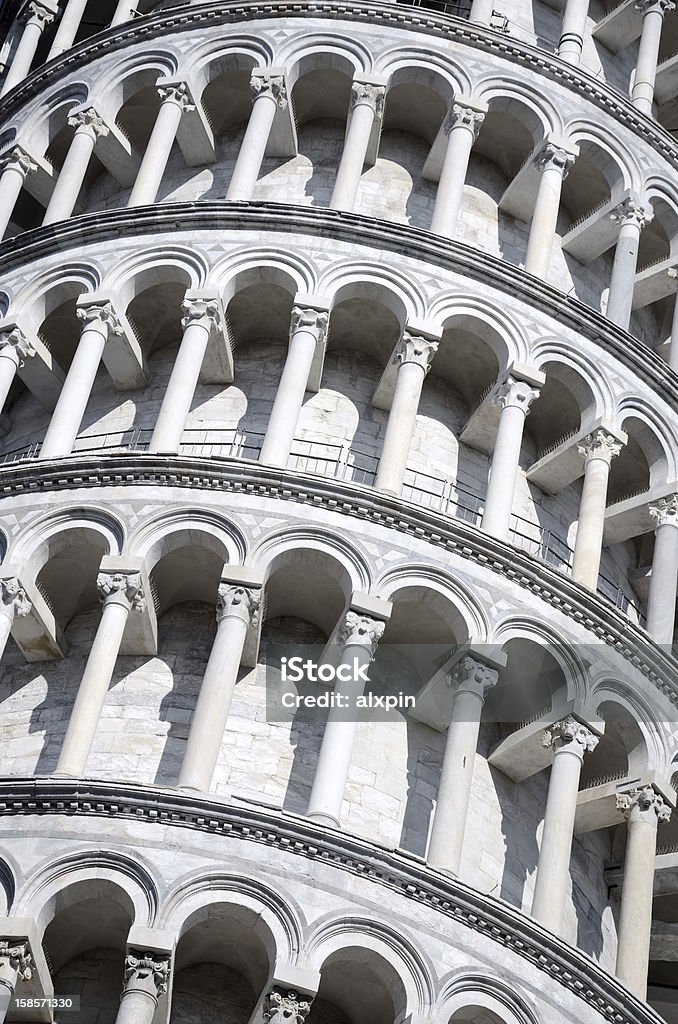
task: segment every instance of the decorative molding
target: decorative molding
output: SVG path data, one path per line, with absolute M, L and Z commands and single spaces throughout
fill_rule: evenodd
M 83 131 L 90 135 L 94 141 L 101 137 L 106 137 L 109 133 L 109 129 L 103 119 L 92 106 L 77 111 L 69 115 L 67 119 L 68 125 L 76 130 L 76 132 Z
M 540 151 L 535 160 L 535 165 L 538 170 L 542 172 L 548 169 L 555 169 L 559 171 L 563 180 L 567 177 L 570 169 L 575 163 L 576 158 L 574 154 L 563 147 L 550 142 Z
M 129 453 L 105 457 L 72 455 L 67 458 L 0 466 L 0 497 L 102 487 L 142 486 L 186 488 L 297 502 L 397 531 L 400 536 L 412 536 L 500 575 L 526 590 L 587 630 L 591 637 L 604 643 L 641 673 L 678 708 L 678 677 L 675 660 L 643 630 L 592 591 L 506 542 L 492 537 L 469 524 L 372 489 L 333 478 L 257 465 L 246 465 L 236 459 L 220 459 L 218 463 L 205 458 Z
M 577 752 L 582 756 L 586 752 L 592 752 L 598 744 L 600 737 L 594 733 L 591 729 L 570 715 L 564 719 L 550 726 L 544 733 L 542 742 L 544 747 L 553 747 L 558 750 L 566 746 L 569 750 L 573 747 L 580 748 Z
M 423 369 L 425 376 L 430 370 L 433 359 L 439 347 L 439 342 L 414 333 L 406 329 L 396 347 L 394 360 L 401 365 L 413 363 Z
M 311 820 L 259 806 L 230 805 L 194 794 L 114 781 L 16 778 L 0 780 L 0 816 L 66 815 L 73 817 L 132 820 L 137 827 L 144 824 L 196 830 L 242 842 L 251 842 L 363 878 L 439 914 L 444 918 L 499 944 L 546 975 L 551 982 L 568 990 L 610 1024 L 664 1024 L 656 1013 L 586 955 L 505 902 L 475 890 L 400 853 L 349 833 L 329 830 Z
M 510 407 L 519 408 L 528 416 L 532 402 L 540 396 L 540 389 L 533 387 L 528 383 L 509 376 L 503 384 L 497 390 L 492 400 L 493 404 L 500 405 L 502 410 Z
M 484 702 L 487 691 L 497 684 L 499 677 L 499 672 L 468 654 L 455 665 L 446 683 L 455 689 L 456 693 L 467 691 L 472 693 Z
M 184 300 L 181 305 L 182 317 L 181 324 L 184 331 L 190 326 L 199 325 L 203 327 L 210 333 L 223 327 L 220 304 L 217 298 L 202 298 L 197 296 Z
M 621 441 L 601 428 L 586 436 L 577 447 L 578 453 L 584 457 L 585 465 L 594 460 L 602 460 L 609 466 L 613 458 L 619 455 L 624 446 Z
M 657 524 L 657 529 L 663 526 L 668 525 L 678 527 L 678 492 L 668 497 L 659 499 L 655 505 L 650 505 L 648 511 L 650 516 L 656 520 Z
M 120 337 L 124 332 L 122 325 L 110 302 L 83 304 L 76 308 L 76 314 L 83 324 L 82 331 L 89 329 L 94 324 L 100 323 L 102 329 L 101 333 L 107 338 L 112 334 Z
M 386 92 L 386 86 L 372 83 L 353 81 L 351 89 L 350 106 L 352 108 L 359 105 L 366 105 L 370 107 L 377 118 L 381 118 L 383 114 Z
M 263 95 L 273 99 L 280 109 L 286 109 L 288 102 L 284 77 L 280 75 L 261 74 L 252 76 L 250 84 L 253 101 Z
M 0 939 L 0 981 L 9 982 L 12 988 L 14 980 L 30 980 L 33 972 L 33 958 L 30 952 L 28 941 L 22 942 L 12 939 Z
M 338 641 L 345 645 L 360 646 L 368 649 L 373 656 L 377 645 L 385 632 L 385 622 L 349 609 L 338 634 Z
M 465 128 L 471 131 L 476 140 L 485 119 L 485 113 L 461 102 L 454 102 L 451 107 L 447 115 L 443 124 L 443 129 L 444 133 L 449 135 L 456 127 Z
M 304 307 L 296 306 L 292 309 L 290 325 L 290 339 L 299 330 L 307 331 L 315 334 L 317 344 L 323 344 L 327 336 L 329 321 L 329 314 L 327 310 L 318 310 L 311 307 Z
M 265 999 L 263 1014 L 263 1020 L 272 1024 L 304 1024 L 310 1012 L 312 1000 L 292 990 L 275 987 L 272 991 L 268 992 Z
M 32 604 L 28 598 L 25 591 L 20 582 L 16 577 L 5 577 L 0 580 L 0 601 L 4 607 L 11 610 L 11 614 L 15 614 L 20 617 L 24 617 L 29 614 L 32 608 Z
M 121 573 L 110 574 L 104 573 L 99 573 L 96 582 L 97 590 L 102 603 L 120 603 L 121 597 L 124 602 L 128 602 L 132 610 L 139 612 L 144 611 L 146 604 L 141 577 L 140 573 L 125 574 Z
M 17 366 L 22 367 L 27 359 L 35 357 L 36 351 L 34 347 L 18 325 L 13 325 L 5 330 L 0 330 L 0 354 L 5 349 L 9 350 Z
M 0 155 L 0 171 L 4 172 L 7 169 L 15 170 L 22 174 L 24 179 L 31 173 L 35 172 L 39 168 L 37 164 L 25 150 L 19 145 L 14 145 L 11 149 Z
M 635 223 L 641 230 L 652 220 L 654 215 L 651 208 L 641 203 L 636 199 L 632 197 L 626 197 L 609 215 L 611 220 L 622 227 L 627 224 L 631 224 Z
M 249 588 L 233 584 L 221 584 L 218 589 L 216 618 L 218 622 L 227 617 L 235 617 L 240 618 L 246 622 L 248 626 L 256 626 L 258 622 L 262 592 L 260 588 Z
M 170 961 L 170 956 L 151 952 L 133 949 L 128 951 L 125 961 L 123 996 L 131 992 L 143 992 L 155 998 L 166 993 L 168 988 Z
M 663 798 L 651 785 L 641 787 L 633 788 L 616 796 L 616 806 L 628 820 L 633 814 L 653 824 L 667 823 L 671 817 L 672 809 Z
M 161 85 L 157 87 L 158 95 L 163 103 L 169 101 L 179 106 L 182 112 L 195 110 L 196 108 L 186 83 L 181 82 L 168 85 Z

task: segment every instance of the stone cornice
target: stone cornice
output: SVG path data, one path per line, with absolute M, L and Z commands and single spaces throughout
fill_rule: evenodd
M 397 530 L 399 536 L 411 536 L 486 568 L 530 591 L 538 598 L 588 630 L 594 642 L 604 642 L 678 707 L 678 680 L 675 661 L 641 629 L 591 591 L 507 543 L 492 537 L 471 525 L 370 488 L 340 480 L 236 460 L 130 453 L 113 455 L 74 455 L 66 459 L 14 464 L 0 468 L 0 498 L 84 488 L 132 486 L 172 487 L 233 493 L 304 504 Z
M 678 376 L 656 352 L 589 306 L 503 260 L 461 242 L 452 241 L 418 228 L 356 214 L 326 209 L 265 202 L 228 202 L 224 200 L 176 203 L 92 213 L 29 231 L 0 243 L 0 273 L 6 273 L 66 248 L 159 232 L 228 232 L 231 239 L 234 229 L 306 234 L 374 247 L 427 262 L 497 288 L 540 310 L 557 322 L 600 345 L 664 398 L 678 412 Z
M 385 0 L 376 0 L 368 5 L 352 0 L 319 0 L 303 5 L 280 0 L 225 3 L 221 0 L 154 13 L 94 35 L 93 41 L 85 41 L 31 74 L 0 102 L 0 123 L 6 125 L 12 112 L 68 72 L 100 57 L 102 52 L 109 53 L 137 42 L 188 29 L 279 17 L 302 17 L 363 21 L 370 24 L 392 25 L 469 45 L 512 61 L 577 91 L 648 142 L 656 152 L 678 167 L 678 143 L 651 118 L 642 114 L 631 104 L 630 99 L 581 68 L 562 61 L 557 55 L 499 32 L 459 18 Z
M 660 1017 L 581 951 L 567 944 L 510 905 L 427 868 L 423 863 L 357 836 L 320 826 L 309 820 L 282 811 L 245 804 L 234 806 L 204 797 L 127 783 L 39 778 L 0 780 L 0 816 L 62 815 L 136 821 L 207 832 L 234 840 L 254 842 L 367 879 L 376 886 L 383 886 L 499 944 L 548 975 L 552 982 L 562 985 L 612 1024 L 662 1024 Z

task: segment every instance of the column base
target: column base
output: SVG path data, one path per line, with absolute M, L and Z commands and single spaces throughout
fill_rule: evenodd
M 340 821 L 333 816 L 329 814 L 321 812 L 313 812 L 306 815 L 307 818 L 319 824 L 331 827 L 338 829 L 342 828 Z

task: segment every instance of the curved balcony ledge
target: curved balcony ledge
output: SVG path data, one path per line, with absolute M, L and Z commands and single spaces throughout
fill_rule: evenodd
M 602 347 L 652 388 L 660 389 L 673 410 L 678 411 L 678 376 L 656 352 L 589 306 L 505 261 L 460 242 L 450 240 L 422 229 L 356 214 L 327 209 L 268 202 L 220 201 L 173 203 L 87 214 L 26 232 L 0 244 L 0 273 L 29 264 L 55 251 L 63 252 L 70 246 L 84 246 L 121 237 L 139 236 L 151 232 L 174 232 L 259 230 L 302 233 L 365 245 L 376 245 L 382 250 L 412 257 L 462 274 L 484 285 L 491 285 L 521 300 Z
M 456 924 L 472 930 L 501 945 L 538 968 L 613 1024 L 661 1024 L 661 1018 L 582 952 L 570 946 L 508 904 L 481 893 L 459 881 L 432 870 L 410 856 L 344 832 L 316 824 L 304 818 L 278 810 L 246 803 L 226 804 L 205 796 L 127 783 L 43 778 L 8 778 L 0 781 L 0 816 L 63 815 L 128 820 L 208 832 L 234 840 L 264 844 L 287 854 L 331 865 L 334 869 L 363 877 L 434 910 Z
M 474 526 L 361 485 L 292 470 L 285 470 L 237 460 L 127 453 L 102 458 L 73 455 L 67 458 L 0 467 L 0 497 L 83 488 L 135 486 L 172 487 L 238 493 L 299 503 L 373 523 L 388 529 L 397 529 L 400 536 L 413 536 L 501 575 L 524 588 L 589 631 L 596 642 L 602 642 L 644 676 L 678 709 L 678 676 L 675 659 L 642 630 L 596 594 L 510 544 L 487 535 Z
M 376 0 L 368 5 L 352 0 L 334 2 L 310 0 L 304 5 L 278 0 L 225 3 L 220 1 L 145 15 L 127 24 L 99 33 L 32 73 L 0 102 L 0 122 L 6 122 L 12 112 L 69 71 L 101 56 L 102 51 L 109 53 L 145 38 L 154 38 L 181 30 L 275 17 L 353 19 L 371 24 L 394 25 L 464 43 L 508 59 L 577 91 L 614 118 L 629 127 L 674 165 L 678 167 L 678 144 L 671 135 L 651 118 L 639 112 L 625 96 L 584 70 L 562 61 L 556 54 L 510 37 L 499 31 L 470 23 L 464 19 L 385 0 Z

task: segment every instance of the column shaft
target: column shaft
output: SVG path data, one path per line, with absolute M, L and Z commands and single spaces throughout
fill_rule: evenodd
M 631 93 L 631 101 L 637 109 L 648 116 L 652 115 L 658 57 L 665 11 L 674 9 L 674 4 L 662 0 L 641 0 L 640 4 L 635 5 L 643 12 L 643 21 L 633 86 Z
M 0 349 L 0 413 L 3 409 L 12 384 L 16 376 L 16 372 L 19 364 L 18 356 L 14 350 Z
M 48 61 L 57 57 L 72 46 L 78 32 L 88 0 L 68 0 L 47 58 Z
M 355 82 L 352 87 L 351 98 L 352 112 L 347 126 L 342 154 L 330 203 L 330 208 L 349 211 L 353 210 L 377 111 L 382 109 L 385 87 L 366 83 Z
M 39 458 L 44 459 L 63 457 L 70 454 L 85 412 L 103 353 L 106 341 L 106 333 L 96 321 L 92 325 L 85 328 L 82 333 L 73 360 L 69 369 L 42 445 Z
M 563 168 L 548 155 L 548 162 L 543 166 L 530 231 L 525 266 L 527 272 L 543 279 L 547 279 L 550 265 L 559 211 L 564 173 Z
M 189 322 L 185 329 L 149 446 L 149 452 L 177 453 L 179 449 L 183 433 L 194 396 L 210 334 L 210 323 Z
M 0 611 L 0 659 L 2 658 L 10 635 L 14 617 L 14 610 L 12 605 L 8 607 L 3 607 Z
M 36 170 L 37 166 L 25 152 L 16 145 L 11 151 L 0 158 L 0 166 L 2 166 L 2 175 L 0 179 L 0 238 L 3 237 L 10 222 L 18 199 L 28 174 Z
M 657 521 L 653 561 L 647 612 L 647 631 L 660 645 L 672 646 L 675 626 L 676 599 L 678 592 L 678 495 L 674 495 L 671 499 L 663 499 L 655 506 L 650 507 L 650 513 Z
M 252 78 L 254 100 L 248 123 L 226 195 L 226 200 L 251 200 L 264 157 L 270 133 L 279 105 L 286 104 L 283 79 L 279 77 L 262 78 Z
M 32 977 L 33 963 L 33 958 L 27 942 L 20 942 L 10 939 L 0 939 L 0 1024 L 4 1024 L 9 1007 L 19 980 L 28 980 Z
M 166 95 L 161 105 L 134 185 L 127 204 L 129 208 L 154 203 L 173 147 L 184 110 L 190 106 L 185 86 L 176 87 L 160 90 Z
M 118 4 L 115 11 L 109 27 L 114 27 L 132 20 L 134 6 L 131 0 L 119 0 Z
M 473 0 L 469 20 L 473 23 L 477 23 L 490 26 L 493 10 L 493 0 Z
M 571 64 L 575 65 L 580 62 L 589 8 L 589 0 L 567 0 L 563 16 L 558 54 L 561 59 Z
M 150 993 L 132 990 L 123 994 L 116 1019 L 116 1024 L 152 1024 L 158 1003 L 157 999 Z
M 627 199 L 612 214 L 612 219 L 620 223 L 620 230 L 616 247 L 610 283 L 606 315 L 608 319 L 627 330 L 629 325 L 632 307 L 641 229 L 651 218 L 651 214 L 642 208 L 632 199 Z
M 668 360 L 668 364 L 670 368 L 678 373 L 678 291 L 675 297 L 674 303 L 670 346 Z
M 25 591 L 16 577 L 2 577 L 0 581 L 0 659 L 3 654 L 10 635 L 15 615 L 24 616 L 30 612 L 32 606 L 26 595 Z
M 159 1001 L 159 996 L 167 992 L 170 975 L 171 954 L 130 949 L 125 960 L 124 985 L 115 1024 L 152 1024 Z
M 623 443 L 598 429 L 594 434 L 588 436 L 578 450 L 585 458 L 585 470 L 573 559 L 572 578 L 596 592 L 601 556 L 608 483 L 611 460 L 621 449 Z
M 76 128 L 69 150 L 59 175 L 43 221 L 44 226 L 67 218 L 72 214 L 82 187 L 97 138 L 108 134 L 108 129 L 92 107 L 78 112 L 68 118 L 69 125 Z
M 434 210 L 430 229 L 433 233 L 451 238 L 455 235 L 472 148 L 484 119 L 483 113 L 463 103 L 454 103 L 446 120 L 445 129 L 448 133 L 447 145 L 437 190 Z
M 53 20 L 53 14 L 38 3 L 33 3 L 28 6 L 29 17 L 26 23 L 7 74 L 0 90 L 0 98 L 6 94 L 17 85 L 28 75 L 39 44 L 45 25 Z

